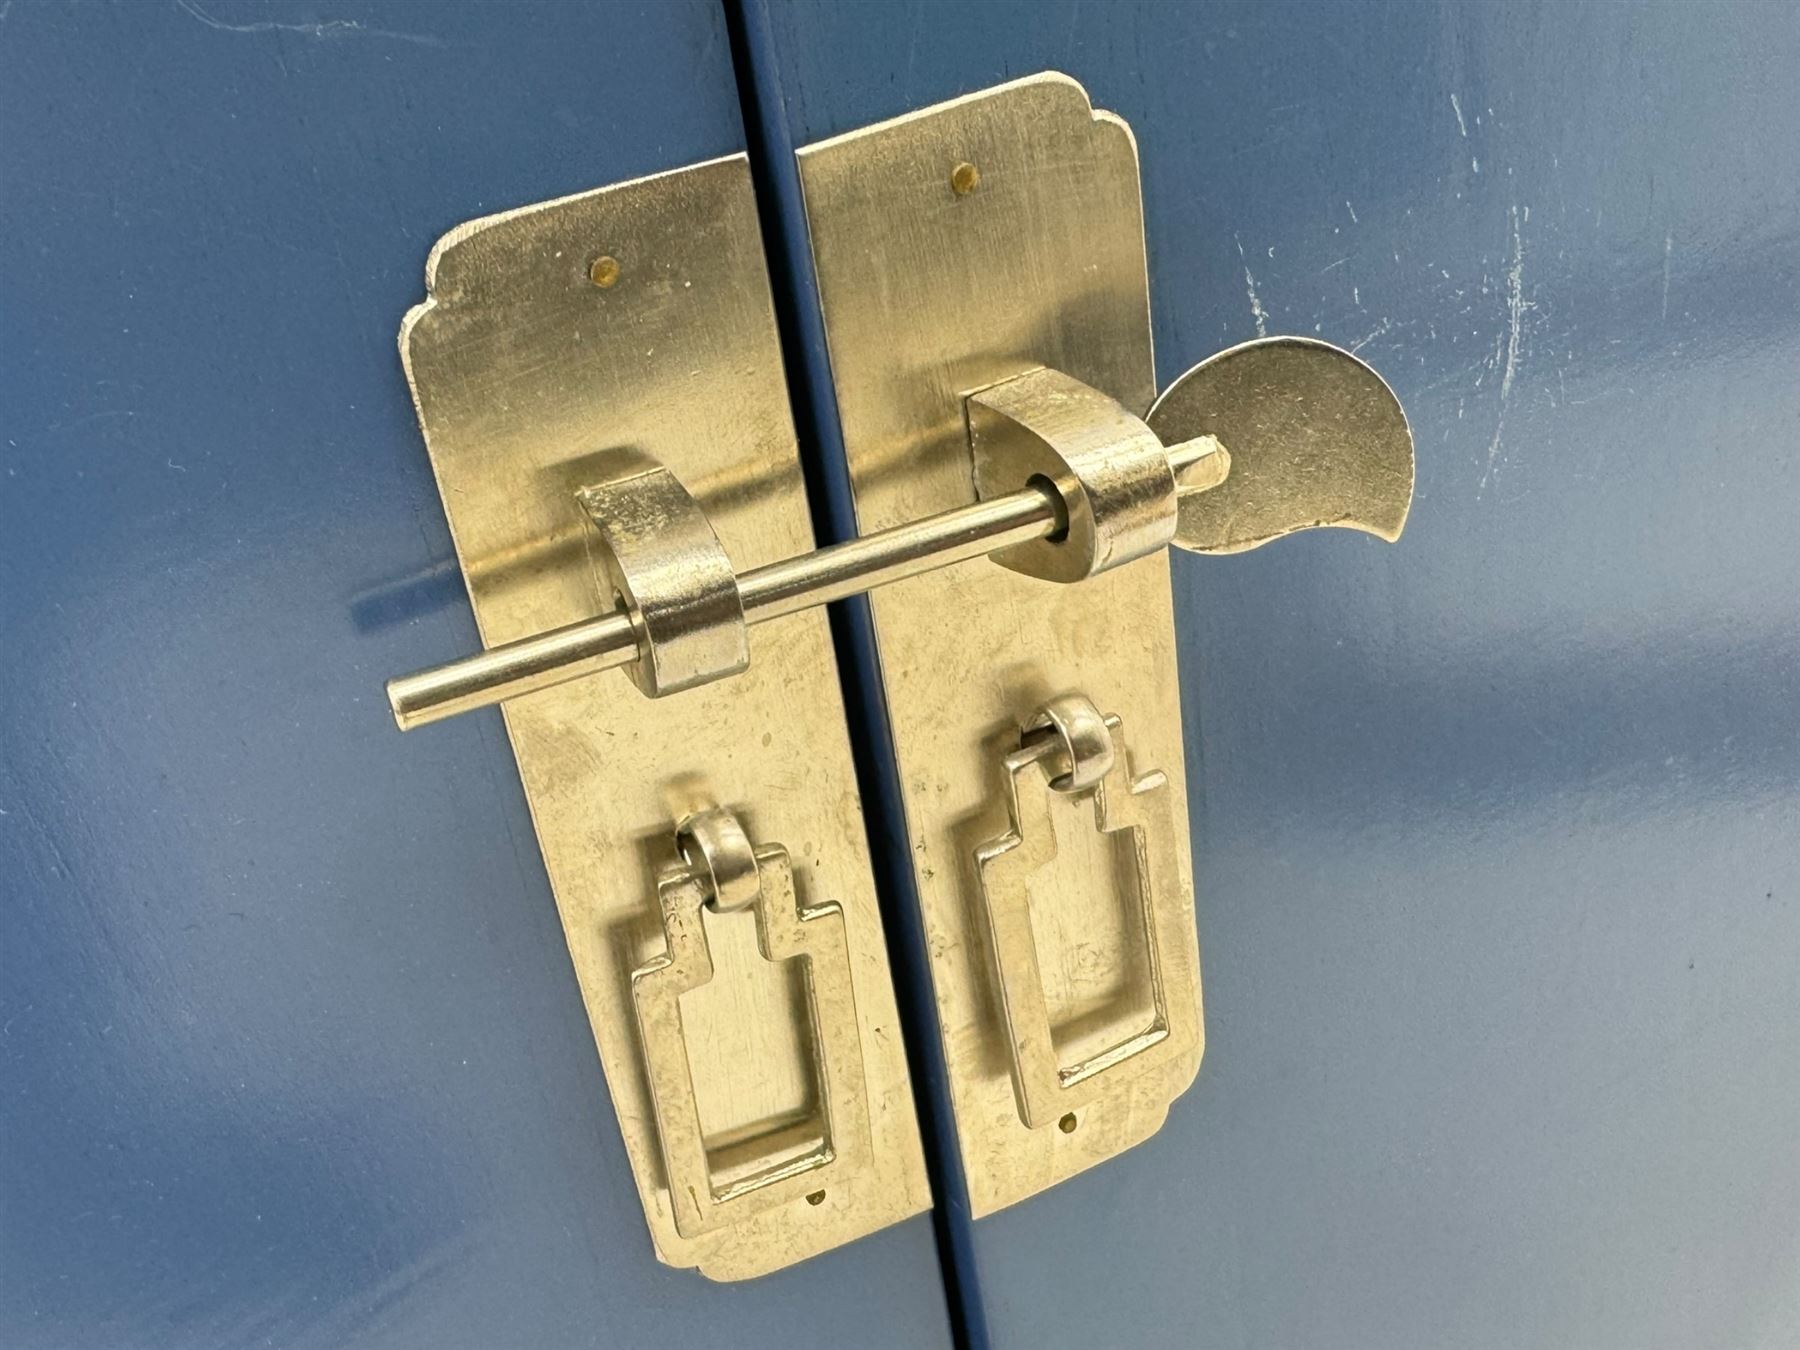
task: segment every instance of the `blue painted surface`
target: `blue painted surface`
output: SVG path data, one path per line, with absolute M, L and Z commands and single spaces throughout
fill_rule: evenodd
M 953 4 L 889 7 L 798 4 L 773 9 L 793 135 L 802 143 L 1023 73 L 1061 67 L 1132 123 L 1141 147 L 1162 377 L 1265 326 L 1352 344 L 1393 380 L 1418 433 L 1419 499 L 1400 546 L 1327 531 L 1243 557 L 1176 562 L 1210 1047 L 1198 1083 L 1144 1148 L 975 1227 L 980 1282 L 997 1345 L 1786 1347 L 1800 1318 L 1800 603 L 1800 382 L 1800 27 L 1781 5 Z
M 10 1347 L 206 1346 L 943 1345 L 946 1321 L 929 1225 L 921 1218 L 767 1280 L 723 1287 L 655 1263 L 498 716 L 487 713 L 402 739 L 387 721 L 381 679 L 471 649 L 476 640 L 394 349 L 400 315 L 422 296 L 425 251 L 446 228 L 481 213 L 736 150 L 743 144 L 723 25 L 713 3 L 386 6 L 193 0 L 73 8 L 19 0 L 0 5 L 0 275 L 5 361 L 0 410 L 0 884 L 5 926 L 0 948 L 0 1343 Z
M 932 1218 L 953 1337 L 961 1350 L 987 1350 L 987 1313 L 978 1289 L 968 1187 L 956 1138 L 947 1067 L 938 1030 L 924 927 L 904 818 L 903 802 L 868 598 L 859 594 L 828 607 L 888 949 L 934 1203 Z M 832 543 L 857 537 L 857 527 L 842 432 L 831 387 L 830 364 L 783 76 L 781 49 L 768 0 L 727 0 L 753 177 L 757 186 L 778 322 L 818 540 Z

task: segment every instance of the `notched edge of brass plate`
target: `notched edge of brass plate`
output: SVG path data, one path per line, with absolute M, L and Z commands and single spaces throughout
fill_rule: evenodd
M 652 700 L 615 669 L 515 698 L 502 711 L 656 1257 L 725 1281 L 774 1271 L 927 1210 L 930 1200 L 826 617 L 817 610 L 774 619 L 753 642 L 754 661 L 735 677 Z M 732 564 L 755 568 L 814 547 L 746 158 L 737 155 L 484 216 L 446 232 L 426 260 L 427 295 L 402 321 L 400 354 L 478 626 L 489 646 L 547 632 L 606 610 L 602 543 L 581 502 L 611 450 L 628 449 L 661 464 L 694 496 Z M 657 879 L 680 860 L 675 831 L 690 816 L 721 805 L 738 814 L 751 837 L 783 844 L 801 905 L 838 907 L 846 960 L 828 1002 L 856 1019 L 829 1057 L 834 1066 L 860 1061 L 862 1106 L 840 1110 L 847 1139 L 869 1140 L 833 1162 L 832 1181 L 720 1204 L 719 1226 L 676 1223 L 631 976 L 666 948 Z M 716 1150 L 721 1195 L 740 1196 L 770 1157 L 778 1168 L 820 1106 L 791 960 L 778 980 L 744 934 L 750 914 L 720 914 L 715 979 L 683 996 L 680 1013 L 702 1032 L 682 1039 L 707 1149 Z
M 1141 416 L 1156 394 L 1136 138 L 1123 118 L 1095 106 L 1078 80 L 1047 71 L 804 147 L 799 153 L 804 200 L 859 527 L 868 533 L 974 500 L 976 473 L 966 398 L 1040 367 L 1064 372 Z M 1189 833 L 1175 830 L 1173 910 L 1193 972 L 1194 1052 L 1187 1063 L 1168 1062 L 1080 1109 L 1071 1129 L 1057 1117 L 1033 1130 L 1022 1122 L 982 924 L 975 847 L 1007 827 L 995 758 L 1038 706 L 1059 692 L 1078 689 L 1132 728 L 1133 754 L 1167 772 L 1170 817 L 1184 827 L 1187 811 L 1169 565 L 1165 549 L 1070 586 L 1041 581 L 981 558 L 870 596 L 961 1151 L 975 1218 L 997 1211 L 1132 1147 L 1157 1131 L 1199 1067 L 1200 1005 Z M 1052 885 L 1052 939 L 1063 952 L 1113 950 L 1124 899 L 1086 894 L 1076 881 Z M 1043 974 L 1059 1028 L 1124 974 L 1087 982 L 1047 956 Z M 870 259 L 907 267 L 906 285 L 868 286 Z M 951 177 L 965 164 L 974 169 L 960 192 Z
M 923 451 L 933 478 L 948 445 L 962 475 L 961 490 L 949 498 L 935 489 L 917 505 L 875 510 L 863 491 L 852 492 L 858 530 L 865 534 L 976 500 L 973 461 L 966 441 L 965 398 L 1045 365 L 1090 384 L 1141 417 L 1155 399 L 1154 342 L 1149 325 L 1149 267 L 1143 250 L 1138 147 L 1134 131 L 1121 115 L 1095 106 L 1082 82 L 1065 72 L 1049 69 L 801 146 L 796 151 L 815 269 L 823 269 L 821 225 L 808 170 L 884 136 L 904 136 L 922 124 L 1000 101 L 1032 101 L 1042 123 L 1078 121 L 1083 138 L 1102 153 L 1121 154 L 1129 165 L 1129 195 L 1090 203 L 1111 216 L 1128 207 L 1139 242 L 1130 302 L 1142 306 L 1144 361 L 1092 351 L 1098 361 L 1083 360 L 1052 341 L 1048 346 L 1014 330 L 1018 320 L 997 329 L 970 325 L 954 343 L 951 358 L 933 351 L 921 363 L 897 352 L 898 364 L 878 383 L 840 379 L 840 347 L 827 322 L 827 344 L 838 401 L 881 398 L 882 391 L 901 392 L 902 419 L 916 415 L 920 401 L 942 393 L 931 382 L 949 364 L 958 371 L 954 409 L 927 429 Z M 922 177 L 912 185 L 963 212 L 986 212 L 1008 185 L 1008 169 L 990 160 L 985 166 L 941 156 L 942 178 Z M 959 281 L 969 261 L 942 254 L 903 255 L 917 282 L 928 289 L 933 277 L 942 288 L 943 304 L 921 305 L 946 330 L 962 322 L 958 304 L 980 291 Z M 886 480 L 919 472 L 921 445 L 915 440 L 899 444 L 865 445 L 859 451 L 864 476 L 879 474 Z M 872 236 L 859 230 L 848 265 L 860 268 L 897 231 L 889 224 Z M 1057 292 L 1079 296 L 1090 259 L 1075 258 L 1064 275 L 1046 278 Z M 976 169 L 976 185 L 965 194 L 952 187 L 951 175 L 965 166 Z M 875 155 L 862 161 L 870 172 L 895 169 Z M 928 272 L 916 270 L 921 261 L 941 264 Z M 992 239 L 994 247 L 1006 249 L 1007 239 Z M 1081 215 L 1073 204 L 1064 202 L 1069 215 Z M 1102 288 L 1115 301 L 1119 287 Z

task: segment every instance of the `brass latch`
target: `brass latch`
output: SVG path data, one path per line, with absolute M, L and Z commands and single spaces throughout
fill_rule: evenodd
M 574 494 L 597 533 L 597 551 L 616 608 L 606 613 L 387 683 L 395 722 L 405 730 L 621 666 L 644 693 L 656 697 L 738 674 L 749 664 L 746 627 L 984 556 L 1015 572 L 1048 581 L 1077 582 L 1174 544 L 1194 552 L 1239 552 L 1300 529 L 1335 524 L 1397 539 L 1412 498 L 1412 444 L 1400 405 L 1375 372 L 1346 351 L 1310 338 L 1274 338 L 1243 344 L 1189 370 L 1145 423 L 1103 393 L 1055 370 L 1039 369 L 971 394 L 967 407 L 972 475 L 980 501 L 736 574 L 699 504 L 664 465 L 630 450 L 600 452 L 589 461 L 600 477 Z M 1166 446 L 1155 427 L 1214 427 Z M 1233 488 L 1204 505 L 1194 499 L 1229 482 Z
M 507 700 L 509 727 L 659 1254 L 727 1279 L 772 1268 L 919 1210 L 927 1201 L 831 654 L 818 606 L 876 588 L 876 627 L 962 1147 L 977 1216 L 1024 1197 L 1151 1134 L 1199 1066 L 1203 1036 L 1167 547 L 1234 553 L 1305 527 L 1341 525 L 1396 539 L 1412 499 L 1412 438 L 1394 394 L 1354 355 L 1312 338 L 1263 338 L 1210 357 L 1154 399 L 1136 157 L 1128 132 L 1064 77 L 1041 75 L 802 150 L 800 169 L 862 537 L 811 547 L 746 166 L 737 157 L 497 216 L 453 231 L 432 255 L 430 299 L 407 319 L 402 351 L 487 650 L 387 686 L 402 729 Z M 694 1031 L 713 1009 L 741 1037 L 733 1060 Z M 870 268 L 909 268 L 903 284 L 871 284 Z M 584 678 L 620 666 L 636 684 Z

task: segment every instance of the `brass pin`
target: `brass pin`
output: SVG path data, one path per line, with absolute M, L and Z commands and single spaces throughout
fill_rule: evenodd
M 618 259 L 608 254 L 603 254 L 593 259 L 588 272 L 589 278 L 594 286 L 604 289 L 611 288 L 619 278 L 621 269 Z

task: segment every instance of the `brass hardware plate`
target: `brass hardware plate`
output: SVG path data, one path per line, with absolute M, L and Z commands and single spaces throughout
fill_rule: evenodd
M 750 666 L 731 679 L 651 700 L 618 671 L 562 684 L 508 703 L 505 718 L 658 1257 L 723 1280 L 748 1277 L 787 1265 L 928 1208 L 929 1198 L 825 616 L 815 610 L 775 617 L 749 639 Z M 426 274 L 430 297 L 406 317 L 402 355 L 483 640 L 491 648 L 611 610 L 607 546 L 577 495 L 617 481 L 616 452 L 627 449 L 664 466 L 703 506 L 705 520 L 739 572 L 813 548 L 747 166 L 739 156 L 477 220 L 452 231 L 433 250 Z M 730 809 L 749 838 L 781 853 L 758 853 L 765 902 L 729 913 L 695 910 L 677 927 L 705 938 L 713 977 L 675 997 L 631 976 L 671 956 L 664 920 L 671 890 L 692 899 L 693 874 L 677 872 L 676 825 L 717 806 Z M 796 915 L 799 929 L 841 930 L 841 940 L 771 941 L 770 956 L 809 950 L 810 960 L 765 960 L 757 928 L 796 936 L 779 918 Z M 681 1213 L 670 1193 L 671 1148 L 681 1188 L 707 1184 L 714 1199 Z M 685 1121 L 661 1130 L 651 1083 L 678 1083 L 667 1106 Z M 822 1164 L 801 1186 L 772 1175 L 808 1157 Z M 863 1132 L 842 1094 L 852 1085 L 866 1115 L 866 1145 L 843 1146 Z M 659 1030 L 640 1034 L 641 993 Z
M 1154 1133 L 1198 1069 L 1202 1047 L 1178 680 L 1167 552 L 1160 550 L 1071 586 L 1036 579 L 976 558 L 871 597 L 961 1146 L 975 1216 L 993 1212 L 1128 1148 Z M 967 405 L 975 393 L 1043 366 L 1075 377 L 1141 416 L 1156 395 L 1136 149 L 1124 122 L 1092 108 L 1079 84 L 1045 74 L 804 148 L 800 171 L 860 530 L 866 534 L 976 499 Z M 1192 1040 L 1152 1068 L 1123 1061 L 1072 1119 L 1026 1125 L 1017 1097 L 998 968 L 985 925 L 977 849 L 1010 830 L 1005 761 L 1036 708 L 1077 690 L 1122 723 L 1134 762 L 1162 771 L 1171 835 L 1166 923 L 1182 936 L 1163 973 L 1163 997 L 1192 1011 Z M 1050 802 L 1060 864 L 1030 877 L 1030 939 L 1058 1063 L 1067 1070 L 1153 1026 L 1157 1015 L 1149 945 L 1135 883 L 1117 876 L 1116 848 L 1093 829 L 1093 803 L 1057 797 Z

